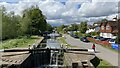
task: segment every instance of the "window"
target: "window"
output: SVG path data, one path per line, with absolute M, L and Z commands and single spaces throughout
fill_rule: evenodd
M 101 26 L 101 29 L 104 30 L 104 26 Z
M 106 30 L 110 30 L 110 26 L 108 24 L 106 27 Z

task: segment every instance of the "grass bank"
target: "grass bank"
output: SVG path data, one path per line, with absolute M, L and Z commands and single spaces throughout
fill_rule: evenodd
M 20 48 L 29 47 L 29 45 L 31 45 L 37 41 L 37 40 L 41 38 L 37 36 L 33 36 L 29 37 L 29 38 L 24 36 L 24 37 L 13 39 L 11 39 L 3 41 L 2 42 L 0 45 L 0 49 L 5 49 L 14 48 L 18 48 L 16 47 Z
M 67 44 L 66 46 L 68 47 L 75 48 L 78 46 L 73 46 L 69 44 L 66 42 L 64 37 L 60 37 L 58 38 L 57 38 L 60 43 Z
M 111 64 L 104 60 L 101 60 L 99 66 L 98 64 L 98 68 L 114 68 Z
M 94 56 L 96 57 L 89 61 L 93 64 L 93 66 L 96 68 L 114 68 L 111 64 L 106 61 L 99 58 L 100 57 Z

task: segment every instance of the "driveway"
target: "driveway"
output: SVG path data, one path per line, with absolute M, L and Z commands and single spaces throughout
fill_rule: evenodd
M 114 66 L 118 66 L 118 53 L 110 50 L 101 46 L 102 45 L 95 44 L 96 46 L 96 51 L 99 51 L 99 53 L 95 53 L 96 55 L 97 56 L 106 61 L 110 63 Z M 87 43 L 83 42 L 78 39 L 76 39 L 68 35 L 65 34 L 63 35 L 67 38 L 65 39 L 67 43 L 73 46 L 76 46 L 80 48 L 84 48 L 91 49 L 92 45 L 92 43 Z

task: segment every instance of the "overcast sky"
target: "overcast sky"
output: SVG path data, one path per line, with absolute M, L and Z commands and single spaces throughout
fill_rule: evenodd
M 0 5 L 4 5 L 6 8 L 8 12 L 13 11 L 14 11 L 16 15 L 17 14 L 21 15 L 23 10 L 31 6 L 32 5 L 38 5 L 38 7 L 42 10 L 43 14 L 47 17 L 47 22 L 53 25 L 69 24 L 74 23 L 80 23 L 82 21 L 86 21 L 86 20 L 90 23 L 88 24 L 92 24 L 92 23 L 100 20 L 106 18 L 110 20 L 117 15 L 118 15 L 118 1 L 120 0 L 103 0 L 105 1 L 99 0 L 0 0 Z

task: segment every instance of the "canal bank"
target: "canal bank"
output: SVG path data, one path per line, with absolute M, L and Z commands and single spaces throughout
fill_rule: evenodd
M 31 53 L 28 52 L 30 51 L 25 51 L 23 52 L 0 52 L 1 56 L 2 54 L 1 60 L 2 68 L 6 67 L 5 68 L 11 67 L 14 68 L 12 67 L 16 68 L 20 68 L 26 66 L 30 67 L 31 65 L 30 59 L 31 60 L 29 57 L 31 57 Z M 39 44 L 43 41 L 44 37 L 42 37 L 35 43 L 34 44 L 38 45 Z M 19 49 L 27 49 L 31 48 L 32 50 L 33 46 L 32 45 L 28 48 L 13 48 L 10 50 L 14 49 L 16 50 Z
M 56 68 L 60 67 L 64 68 L 65 67 L 74 67 L 72 68 L 76 67 L 76 64 L 77 61 L 77 64 L 81 64 L 79 65 L 77 65 L 78 66 L 84 67 L 82 66 L 86 65 L 91 66 L 89 61 L 91 61 L 89 60 L 93 58 L 90 58 L 90 55 L 88 52 L 87 51 L 89 50 L 85 49 L 71 49 L 62 47 L 58 40 L 57 41 L 55 37 L 53 37 L 49 39 L 44 38 L 38 45 L 37 44 L 33 44 L 36 45 L 38 46 L 36 46 L 32 49 L 32 47 L 28 48 L 30 49 L 23 49 L 18 51 L 28 51 L 28 57 L 25 59 L 24 60 L 21 64 L 15 65 L 14 64 L 8 67 L 21 68 L 38 68 L 51 67 L 51 68 L 58 67 Z M 82 64 L 82 61 L 86 61 L 86 60 L 89 62 L 85 62 L 88 64 Z M 82 53 L 85 51 L 87 53 Z M 11 50 L 14 51 L 16 50 Z M 95 55 L 91 55 L 92 56 L 93 56 Z M 9 49 L 8 51 L 10 51 Z M 75 66 L 74 64 L 75 62 Z

